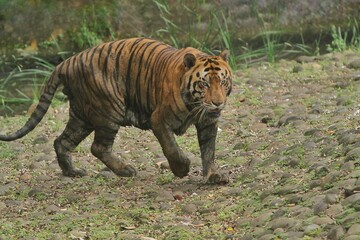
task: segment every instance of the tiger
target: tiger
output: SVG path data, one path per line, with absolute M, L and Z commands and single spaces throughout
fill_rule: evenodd
M 58 163 L 64 176 L 79 177 L 86 175 L 86 170 L 73 166 L 71 153 L 90 133 L 94 132 L 94 139 L 91 146 L 91 153 L 117 175 L 121 177 L 132 177 L 137 175 L 136 169 L 119 158 L 112 151 L 113 144 L 120 126 L 132 126 L 145 130 L 151 130 L 160 144 L 164 155 L 168 161 L 170 169 L 175 176 L 182 178 L 188 175 L 190 168 L 190 160 L 178 146 L 175 135 L 183 135 L 191 125 L 195 125 L 201 155 L 203 179 L 205 183 L 214 184 L 225 184 L 229 182 L 229 175 L 220 171 L 215 162 L 215 145 L 218 128 L 218 121 L 225 106 L 232 89 L 232 71 L 229 65 L 229 50 L 225 49 L 218 56 L 210 55 L 191 47 L 178 49 L 159 41 L 148 38 L 130 38 L 103 43 L 83 51 L 65 60 L 56 66 L 45 85 L 36 107 L 23 127 L 11 134 L 0 135 L 0 141 L 12 141 L 23 137 L 33 130 L 41 121 L 48 109 L 57 89 L 61 86 L 69 102 L 69 118 L 64 130 L 54 141 L 54 147 Z

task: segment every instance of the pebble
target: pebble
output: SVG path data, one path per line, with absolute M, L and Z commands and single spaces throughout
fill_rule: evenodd
M 336 226 L 332 227 L 329 231 L 327 235 L 327 239 L 330 240 L 339 240 L 345 235 L 345 231 L 344 231 L 343 227 L 339 226 Z
M 360 235 L 360 225 L 359 223 L 355 223 L 357 224 L 354 224 L 348 229 L 347 234 L 350 235 Z
M 348 205 L 352 206 L 360 203 L 360 193 L 355 193 L 357 194 L 354 194 L 348 197 L 341 202 L 343 206 L 348 206 Z
M 172 201 L 174 200 L 174 196 L 173 196 L 172 192 L 168 191 L 160 191 L 156 197 L 155 200 L 157 202 L 165 202 Z
M 347 236 L 342 240 L 359 240 L 360 238 L 360 236 L 358 235 L 349 235 L 351 236 Z
M 324 201 L 329 204 L 334 204 L 338 202 L 339 198 L 340 197 L 336 194 L 327 194 L 325 197 Z
M 49 214 L 53 214 L 61 211 L 61 209 L 57 206 L 52 204 L 45 208 L 45 212 Z
M 313 223 L 318 225 L 323 226 L 327 225 L 335 223 L 334 222 L 334 220 L 328 216 L 315 216 L 312 220 Z
M 182 211 L 187 214 L 192 214 L 196 212 L 197 212 L 197 206 L 195 204 L 191 203 L 187 204 L 182 206 Z
M 0 201 L 0 211 L 6 208 L 7 206 L 4 202 Z
M 316 224 L 312 224 L 307 226 L 304 228 L 304 234 L 309 236 L 313 236 L 315 234 L 313 233 L 320 229 L 320 226 Z
M 308 56 L 300 56 L 296 58 L 296 61 L 300 63 L 307 63 L 314 62 L 315 58 L 316 57 Z
M 358 148 L 355 148 L 349 151 L 346 155 L 345 162 L 352 161 L 353 161 L 360 158 L 360 147 L 356 147 Z
M 317 202 L 313 205 L 313 210 L 315 215 L 318 215 L 322 213 L 328 208 L 328 204 L 326 203 L 324 199 L 321 200 Z
M 296 225 L 297 223 L 298 222 L 294 219 L 286 217 L 280 217 L 273 220 L 269 223 L 269 227 L 274 230 L 278 228 L 289 229 L 290 229 Z
M 351 61 L 346 65 L 348 68 L 355 69 L 360 69 L 360 59 L 358 58 L 356 59 L 355 59 Z

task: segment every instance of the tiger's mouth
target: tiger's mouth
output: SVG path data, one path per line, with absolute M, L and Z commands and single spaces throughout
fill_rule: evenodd
M 217 108 L 217 109 L 208 110 L 207 113 L 208 116 L 212 118 L 216 118 L 220 116 L 221 114 L 222 109 L 221 108 Z

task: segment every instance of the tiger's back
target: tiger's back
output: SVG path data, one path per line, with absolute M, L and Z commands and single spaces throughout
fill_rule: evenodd
M 170 90 L 180 101 L 181 75 L 183 71 L 181 67 L 183 56 L 187 53 L 204 54 L 193 48 L 178 50 L 166 44 L 154 40 L 142 38 L 133 38 L 103 44 L 80 53 L 68 59 L 58 66 L 56 70 L 64 86 L 64 92 L 69 98 L 71 107 L 79 118 L 88 119 L 93 125 L 102 124 L 106 121 L 113 122 L 122 126 L 133 125 L 142 129 L 151 129 L 150 118 L 156 105 L 164 104 L 163 100 L 166 99 L 166 104 L 175 99 L 167 99 Z M 177 106 L 177 111 L 186 111 L 185 106 Z

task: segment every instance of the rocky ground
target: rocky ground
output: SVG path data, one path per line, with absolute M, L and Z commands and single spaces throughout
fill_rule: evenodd
M 360 53 L 347 52 L 316 57 L 301 57 L 296 61 L 281 61 L 273 66 L 265 64 L 237 71 L 234 89 L 221 121 L 217 143 L 217 161 L 222 170 L 229 173 L 231 181 L 228 185 L 216 186 L 206 185 L 202 182 L 201 165 L 195 132 L 193 128 L 177 140 L 192 160 L 192 168 L 189 176 L 182 179 L 175 178 L 167 168 L 166 161 L 157 142 L 151 132 L 130 128 L 122 128 L 116 141 L 115 152 L 138 169 L 138 176 L 134 178 L 118 178 L 112 173 L 103 169 L 103 165 L 90 154 L 91 136 L 76 149 L 74 155 L 76 166 L 87 169 L 89 176 L 74 179 L 62 176 L 56 161 L 52 145 L 53 140 L 62 130 L 67 117 L 67 105 L 52 109 L 37 129 L 21 140 L 9 143 L 0 143 L 1 170 L 0 175 L 0 239 L 234 239 L 257 239 L 261 240 L 280 239 L 360 239 Z M 2 132 L 18 129 L 26 120 L 26 115 L 0 119 Z

